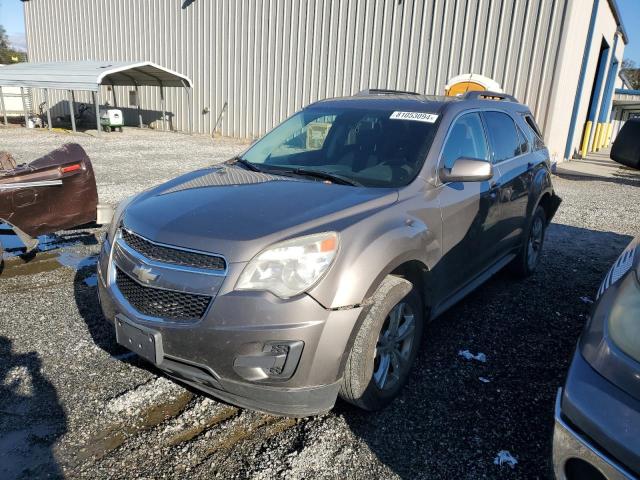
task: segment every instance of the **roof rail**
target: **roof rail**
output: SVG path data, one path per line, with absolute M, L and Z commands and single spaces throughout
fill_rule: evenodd
M 462 98 L 466 100 L 480 99 L 493 100 L 509 101 L 519 103 L 517 99 L 513 96 L 508 94 L 490 91 L 480 90 L 470 91 L 466 92 Z
M 362 90 L 355 94 L 355 96 L 378 95 L 392 95 L 396 94 L 415 95 L 420 95 L 419 93 L 415 92 L 397 90 L 389 89 L 372 89 L 368 89 Z

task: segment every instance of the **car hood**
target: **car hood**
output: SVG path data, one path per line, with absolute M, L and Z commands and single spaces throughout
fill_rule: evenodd
M 231 262 L 246 262 L 270 244 L 296 235 L 327 230 L 339 230 L 378 210 L 394 203 L 398 197 L 397 191 L 393 189 L 355 187 L 249 171 L 238 167 L 225 165 L 191 172 L 141 194 L 127 208 L 123 217 L 124 226 L 153 241 L 224 255 Z

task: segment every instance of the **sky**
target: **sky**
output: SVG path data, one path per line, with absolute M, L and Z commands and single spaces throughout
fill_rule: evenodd
M 3 25 L 7 32 L 10 42 L 14 48 L 26 51 L 26 42 L 24 30 L 25 31 L 22 1 L 18 0 L 0 0 L 0 24 Z
M 640 67 L 640 0 L 616 0 L 621 11 L 622 20 L 629 38 L 629 43 L 626 47 L 625 52 L 625 57 L 635 61 Z M 0 0 L 0 23 L 6 28 L 10 41 L 14 47 L 22 50 L 26 50 L 26 43 L 24 29 L 23 7 L 21 0 Z
M 629 38 L 629 43 L 625 48 L 624 56 L 634 61 L 640 66 L 640 0 L 617 0 L 618 5 L 621 12 L 622 21 Z

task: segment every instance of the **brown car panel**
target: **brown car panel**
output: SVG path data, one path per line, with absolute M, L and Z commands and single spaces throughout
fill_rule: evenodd
M 10 156 L 4 154 L 3 167 L 0 171 L 0 221 L 9 224 L 30 237 L 36 237 L 40 235 L 70 228 L 96 221 L 98 197 L 94 173 L 90 158 L 79 144 L 67 144 L 27 164 L 17 165 L 10 161 Z

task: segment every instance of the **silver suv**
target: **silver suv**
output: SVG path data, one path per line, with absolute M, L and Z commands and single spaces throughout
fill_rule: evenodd
M 397 396 L 406 380 L 420 344 L 425 322 L 435 318 L 505 266 L 522 276 L 530 275 L 539 263 L 545 229 L 560 204 L 551 184 L 549 155 L 530 111 L 511 96 L 487 92 L 472 92 L 461 98 L 430 97 L 404 92 L 371 89 L 353 96 L 316 102 L 286 120 L 240 155 L 223 164 L 189 173 L 121 203 L 105 239 L 99 263 L 99 293 L 105 317 L 114 324 L 117 341 L 183 382 L 231 403 L 276 414 L 302 416 L 330 410 L 338 396 L 365 409 L 381 409 Z

